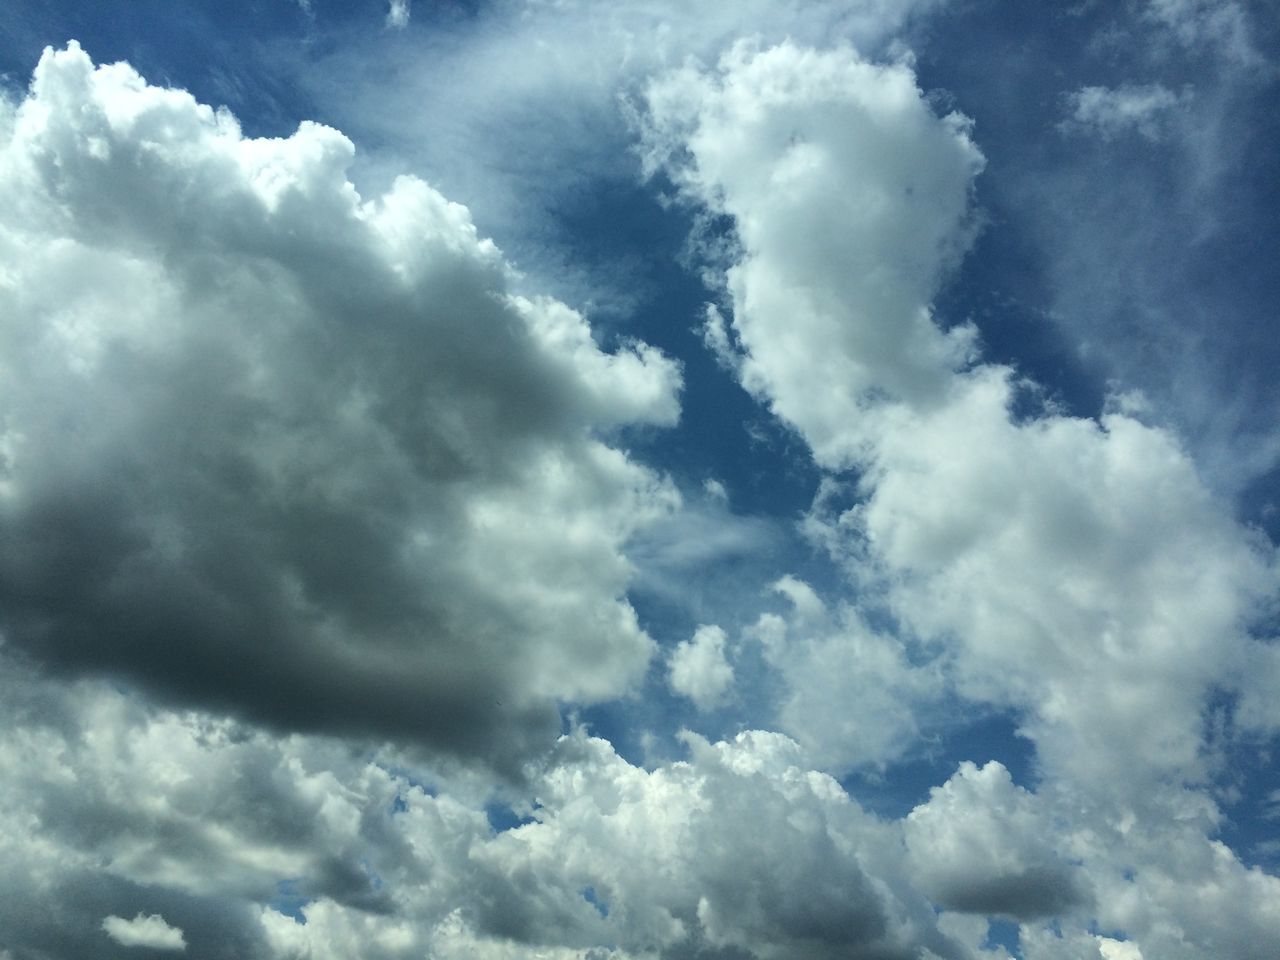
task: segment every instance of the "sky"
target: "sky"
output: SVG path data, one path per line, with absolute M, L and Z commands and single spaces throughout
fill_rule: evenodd
M 663 0 L 135 0 L 127 4 L 10 0 L 0 24 L 0 863 L 0 960 L 161 957 L 314 960 L 1273 960 L 1280 944 L 1280 429 L 1280 217 L 1280 17 L 1270 0 L 757 0 L 702 5 Z

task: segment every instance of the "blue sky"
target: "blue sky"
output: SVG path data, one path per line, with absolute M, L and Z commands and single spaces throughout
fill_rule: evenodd
M 0 25 L 0 848 L 21 881 L 0 892 L 0 960 L 166 953 L 193 957 L 684 958 L 1271 958 L 1280 939 L 1277 587 L 1280 490 L 1277 168 L 1280 18 L 1262 1 L 1175 0 L 1035 5 L 997 0 L 747 0 L 732 7 L 589 1 L 17 3 Z

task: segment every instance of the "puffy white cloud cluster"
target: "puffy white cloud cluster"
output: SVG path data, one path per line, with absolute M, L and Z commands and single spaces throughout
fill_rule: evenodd
M 976 362 L 972 329 L 938 327 L 928 304 L 970 237 L 969 185 L 983 165 L 962 117 L 937 117 L 907 67 L 869 65 L 849 50 L 817 53 L 786 44 L 768 50 L 739 45 L 710 72 L 690 66 L 650 86 L 649 162 L 667 168 L 690 200 L 732 220 L 736 244 L 724 273 L 732 325 L 711 332 L 721 354 L 732 349 L 742 382 L 803 436 L 820 467 L 854 474 L 827 480 L 809 518 L 810 530 L 845 566 L 858 598 L 834 629 L 817 594 L 790 584 L 797 611 L 791 621 L 769 614 L 755 627 L 783 684 L 779 721 L 835 769 L 896 756 L 941 689 L 1015 712 L 1034 744 L 1048 790 L 1072 844 L 1106 832 L 1134 857 L 1132 891 L 1143 909 L 1119 915 L 1116 886 L 1096 895 L 1111 928 L 1132 931 L 1161 956 L 1256 955 L 1249 943 L 1276 942 L 1277 883 L 1206 838 L 1217 818 L 1215 803 L 1194 788 L 1209 776 L 1215 748 L 1205 739 L 1208 698 L 1222 689 L 1241 695 L 1250 723 L 1266 725 L 1264 679 L 1246 667 L 1270 661 L 1274 648 L 1250 639 L 1247 631 L 1276 590 L 1273 549 L 1209 492 L 1174 435 L 1117 408 L 1093 421 L 1045 409 L 1036 415 L 1015 414 L 1022 384 L 1010 368 Z M 963 910 L 1027 917 L 1087 908 L 1091 886 L 1126 876 L 1109 854 L 1046 846 L 1039 798 L 1014 787 L 1000 767 L 965 768 L 906 823 L 919 882 L 941 903 Z M 1220 855 L 1225 886 L 1255 905 L 1259 921 L 1240 937 L 1205 911 L 1171 921 Z M 1171 817 L 1193 824 L 1177 834 L 1135 827 L 1135 818 Z M 1026 955 L 1053 956 L 1055 937 L 1028 927 Z M 1200 874 L 1171 865 L 1183 857 L 1200 862 Z M 888 633 L 866 628 L 887 616 L 894 626 Z
M 1244 660 L 1244 627 L 1275 583 L 1271 554 L 1209 494 L 1173 435 L 1116 411 L 1095 422 L 1054 413 L 1023 420 L 1013 413 L 1018 382 L 1008 367 L 963 364 L 974 335 L 969 327 L 943 332 L 931 318 L 928 301 L 969 238 L 968 187 L 983 165 L 962 118 L 935 116 L 906 65 L 876 67 L 847 50 L 820 54 L 784 45 L 765 51 L 739 45 L 713 72 L 679 71 L 649 89 L 651 162 L 668 164 L 690 198 L 732 218 L 740 248 L 726 274 L 742 379 L 801 433 L 821 466 L 857 468 L 856 503 L 844 508 L 826 487 L 810 517 L 814 530 L 846 563 L 872 609 L 882 602 L 901 625 L 935 651 L 967 697 L 1023 709 L 1046 762 L 1083 782 L 1142 790 L 1156 778 L 1199 775 L 1200 707 L 1213 684 L 1231 684 Z M 793 682 L 794 697 L 810 696 L 814 682 Z
M 1205 955 L 1263 960 L 1280 918 L 1280 880 L 1242 866 L 1223 845 L 1206 841 L 1194 806 L 1115 825 L 1081 812 L 1078 799 L 1017 788 L 1000 765 L 966 766 L 900 823 L 868 815 L 830 776 L 811 770 L 804 750 L 783 735 L 756 731 L 714 744 L 689 734 L 687 759 L 645 769 L 620 758 L 607 742 L 574 732 L 529 771 L 523 824 L 495 831 L 481 801 L 441 781 L 423 780 L 396 750 L 354 750 L 342 741 L 303 736 L 279 737 L 198 712 L 159 711 L 101 682 L 62 684 L 6 663 L 0 754 L 0 853 L 9 869 L 0 887 L 0 948 L 51 956 L 108 956 L 110 943 L 172 949 L 203 957 L 407 958 L 417 956 L 594 960 L 639 958 L 996 957 L 960 914 L 935 915 L 934 902 L 953 910 L 1018 914 L 1026 958 L 1090 956 L 1099 941 L 1068 921 L 1096 908 L 1100 929 L 1121 930 L 1148 955 L 1185 960 Z
M 172 700 L 214 705 L 284 728 L 366 732 L 509 761 L 560 731 L 555 701 L 613 697 L 643 674 L 653 646 L 623 595 L 631 572 L 620 546 L 639 527 L 675 505 L 675 492 L 609 442 L 618 427 L 675 422 L 680 375 L 674 363 L 641 343 L 603 352 L 582 316 L 560 303 L 510 295 L 508 267 L 459 208 L 421 181 L 402 177 L 380 198 L 363 200 L 344 175 L 354 148 L 338 131 L 306 122 L 288 139 L 246 139 L 231 115 L 202 106 L 184 92 L 151 87 L 125 64 L 95 67 L 77 45 L 43 56 L 26 100 L 4 108 L 0 132 L 0 614 L 6 642 L 61 671 L 112 670 Z
M 1238 724 L 1267 733 L 1280 726 L 1269 690 L 1280 670 L 1276 648 L 1247 630 L 1276 583 L 1273 556 L 1206 488 L 1175 436 L 1118 409 L 1096 419 L 1014 415 L 1020 382 L 1009 368 L 979 363 L 974 329 L 938 326 L 930 301 L 973 237 L 970 186 L 984 164 L 964 117 L 938 117 L 905 61 L 876 66 L 846 48 L 823 51 L 740 43 L 711 71 L 688 65 L 650 86 L 645 154 L 703 208 L 732 220 L 737 247 L 725 271 L 730 324 L 708 330 L 728 366 L 803 438 L 827 475 L 806 526 L 848 573 L 848 593 L 830 600 L 794 575 L 775 581 L 785 609 L 750 617 L 740 640 L 706 624 L 665 658 L 667 684 L 707 713 L 735 702 L 743 679 L 777 688 L 770 718 L 784 733 L 751 730 L 715 743 L 686 733 L 687 759 L 641 767 L 580 730 L 559 738 L 558 704 L 618 697 L 646 673 L 654 649 L 626 599 L 632 545 L 651 551 L 663 589 L 708 558 L 770 543 L 768 529 L 722 523 L 727 492 L 707 488 L 715 507 L 664 524 L 677 500 L 669 485 L 622 450 L 621 429 L 676 421 L 677 366 L 641 343 L 604 351 L 581 316 L 559 302 L 516 296 L 510 269 L 461 208 L 413 178 L 368 201 L 347 180 L 352 143 L 314 123 L 283 140 L 245 139 L 233 118 L 146 83 L 124 64 L 96 69 L 76 46 L 44 56 L 27 100 L 0 106 L 0 856 L 0 956 L 85 957 L 137 946 L 203 957 L 758 960 L 1008 958 L 986 942 L 988 916 L 1017 919 L 1024 960 L 1269 960 L 1280 937 L 1280 883 L 1214 838 L 1223 816 L 1203 785 L 1215 760 L 1204 707 L 1215 690 L 1239 696 Z M 870 815 L 829 774 L 897 761 L 963 701 L 1014 712 L 1038 750 L 1034 791 L 997 763 L 966 763 L 900 821 Z M 521 823 L 496 830 L 490 782 L 465 763 L 441 775 L 441 753 L 518 771 L 503 796 Z M 770 676 L 743 678 L 741 652 L 756 651 Z
M 300 736 L 281 738 L 199 713 L 156 711 L 102 683 L 49 684 L 10 665 L 0 746 L 0 852 L 9 868 L 0 899 L 0 944 L 56 955 L 99 955 L 106 942 L 177 949 L 184 941 L 191 956 L 382 958 L 419 956 L 542 957 L 960 957 L 970 955 L 934 927 L 933 909 L 906 878 L 899 829 L 862 811 L 830 777 L 809 770 L 799 746 L 780 734 L 753 732 L 715 745 L 690 735 L 689 759 L 646 770 L 620 758 L 607 742 L 573 733 L 528 773 L 533 806 L 525 824 L 496 833 L 482 809 L 439 784 L 417 781 L 395 751 L 356 752 L 339 741 Z

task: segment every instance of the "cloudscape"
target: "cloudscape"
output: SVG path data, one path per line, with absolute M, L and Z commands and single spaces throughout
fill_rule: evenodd
M 1262 0 L 1142 0 L 1034 5 L 1011 0 L 745 0 L 732 4 L 582 0 L 142 0 L 127 4 L 14 2 L 0 24 L 0 878 L 0 960 L 171 957 L 283 960 L 1271 960 L 1280 954 L 1280 392 L 1275 259 L 1280 255 L 1280 17 Z

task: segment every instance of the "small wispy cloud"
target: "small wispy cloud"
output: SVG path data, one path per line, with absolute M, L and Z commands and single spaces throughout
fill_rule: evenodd
M 1132 131 L 1152 141 L 1160 139 L 1164 133 L 1171 113 L 1190 97 L 1189 91 L 1177 94 L 1160 84 L 1140 85 L 1125 85 L 1115 88 L 1086 85 L 1068 96 L 1069 115 L 1059 127 L 1065 132 L 1084 131 L 1096 133 L 1107 139 Z
M 409 0 L 390 0 L 389 8 L 386 20 L 387 28 L 404 29 L 409 24 L 410 12 Z

